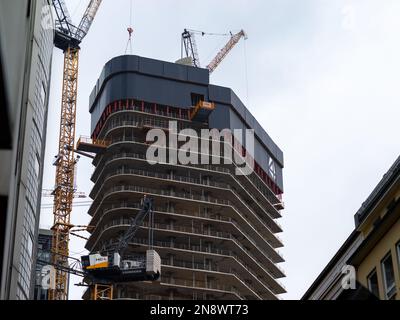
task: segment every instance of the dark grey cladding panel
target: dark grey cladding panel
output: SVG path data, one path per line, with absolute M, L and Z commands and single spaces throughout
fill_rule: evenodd
M 207 69 L 203 69 L 167 62 L 131 55 L 126 55 L 122 56 L 116 57 L 106 63 L 98 80 L 90 96 L 90 112 L 92 112 L 94 105 L 101 94 L 105 84 L 109 79 L 120 73 L 138 73 L 156 78 L 160 78 L 206 86 L 209 84 L 209 72 Z
M 230 103 L 234 108 L 237 113 L 245 120 L 246 120 L 246 114 L 249 113 L 249 112 L 242 102 L 241 101 L 233 91 L 234 90 L 228 89 L 229 90 L 230 98 Z M 250 123 L 247 124 L 249 124 L 251 128 L 253 128 L 254 127 L 250 125 Z
M 222 87 L 213 85 L 209 85 L 209 97 L 210 101 L 212 101 L 233 106 L 234 110 L 247 125 L 247 127 L 252 128 L 255 130 L 256 135 L 263 144 L 278 163 L 282 168 L 284 165 L 284 159 L 282 150 L 278 147 L 250 112 L 244 105 L 234 92 L 229 88 Z
M 140 59 L 139 64 L 139 72 L 145 74 L 161 77 L 165 76 L 164 71 L 164 62 L 155 60 L 145 59 Z
M 219 102 L 223 104 L 230 104 L 231 100 L 231 95 L 230 91 L 231 91 L 229 88 L 212 85 L 210 83 L 209 88 L 209 97 L 210 101 Z
M 191 98 L 191 93 L 198 93 L 207 96 L 208 87 L 186 82 L 178 82 L 174 80 L 151 76 L 140 73 L 129 72 L 115 74 L 103 83 L 101 92 L 98 96 L 91 110 L 91 127 L 92 133 L 103 111 L 105 106 L 117 100 L 132 99 L 154 103 L 184 108 L 190 108 L 192 103 Z
M 188 79 L 188 69 L 186 66 L 182 65 L 167 63 L 165 63 L 164 66 L 164 70 L 165 74 L 169 75 L 171 78 L 182 81 L 187 81 Z
M 228 105 L 220 104 L 216 104 L 216 109 L 210 114 L 209 119 L 209 127 L 221 130 L 228 128 L 230 128 L 231 125 L 230 120 L 230 108 Z
M 187 67 L 187 80 L 188 82 L 205 84 L 208 85 L 209 83 L 209 71 L 206 69 L 197 68 L 191 67 Z
M 126 72 L 127 70 L 132 71 L 139 71 L 142 63 L 141 62 L 138 56 L 119 56 L 109 61 L 105 66 L 105 72 L 106 70 L 105 76 L 109 76 L 107 75 L 114 73 Z M 106 79 L 104 78 L 100 80 L 104 81 Z

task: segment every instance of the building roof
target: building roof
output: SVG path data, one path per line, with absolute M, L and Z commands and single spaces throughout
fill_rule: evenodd
M 400 198 L 396 199 L 398 200 L 392 202 L 388 207 L 387 213 L 381 218 L 375 222 L 373 231 L 368 234 L 361 244 L 349 258 L 347 263 L 356 266 L 358 266 L 377 244 L 386 234 L 399 218 L 400 210 Z
M 385 174 L 381 180 L 356 213 L 354 217 L 356 226 L 357 227 L 364 221 L 370 212 L 373 206 L 375 206 L 383 194 L 387 189 L 393 182 L 398 175 L 400 175 L 400 155 L 395 162 Z
M 100 99 L 102 105 L 112 102 L 114 96 L 118 95 L 125 99 L 128 91 L 133 91 L 132 88 L 139 89 L 133 83 L 127 84 L 120 83 L 129 79 L 117 79 L 119 75 L 128 73 L 142 76 L 142 79 L 146 79 L 146 85 L 148 78 L 169 80 L 161 83 L 151 82 L 152 85 L 170 99 L 169 92 L 165 93 L 166 85 L 171 89 L 170 82 L 179 82 L 189 84 L 197 87 L 202 87 L 209 97 L 210 101 L 223 104 L 230 105 L 233 109 L 242 119 L 246 123 L 248 127 L 254 129 L 256 136 L 282 168 L 284 165 L 284 157 L 282 151 L 263 128 L 234 92 L 232 89 L 220 86 L 210 84 L 210 77 L 209 70 L 205 69 L 142 57 L 134 55 L 124 55 L 113 58 L 106 63 L 97 82 L 91 93 L 89 101 L 89 110 L 93 115 Z M 191 107 L 190 103 L 183 104 L 181 99 L 177 100 L 176 93 L 172 100 L 178 105 L 171 105 L 176 107 L 187 108 Z M 115 83 L 114 89 L 107 91 L 106 87 L 107 83 Z M 105 97 L 101 97 L 106 90 Z M 131 82 L 136 81 L 132 77 Z
M 355 216 L 356 227 L 328 264 L 313 283 L 303 296 L 302 299 L 309 299 L 312 293 L 313 293 L 346 251 L 356 239 L 360 233 L 357 229 L 359 225 L 368 215 L 371 209 L 379 200 L 382 195 L 400 174 L 400 156 L 399 156 L 369 196 L 356 213 Z M 355 258 L 359 256 L 361 251 L 365 250 L 366 245 L 373 241 L 377 242 L 377 238 L 381 237 L 381 234 L 374 233 L 369 235 L 356 250 L 349 259 L 352 263 L 356 262 Z M 389 221 L 389 214 L 381 223 Z
M 357 238 L 359 236 L 359 232 L 356 230 L 354 230 L 339 249 L 334 256 L 312 284 L 308 290 L 305 293 L 301 299 L 304 300 L 308 300 L 311 296 L 312 294 L 317 288 L 324 280 L 325 278 L 334 267 L 343 255 L 351 246 Z

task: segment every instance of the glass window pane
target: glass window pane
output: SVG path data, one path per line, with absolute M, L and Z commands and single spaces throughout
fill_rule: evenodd
M 30 236 L 28 234 L 27 244 L 27 248 L 26 248 L 29 255 L 29 258 L 33 257 L 32 256 L 33 246 L 33 242 Z
M 39 156 L 36 156 L 34 162 L 34 170 L 36 177 L 39 177 L 40 169 L 40 163 L 38 157 Z
M 382 268 L 384 281 L 385 285 L 385 289 L 387 297 L 388 299 L 393 293 L 393 288 L 395 288 L 395 282 L 393 264 L 392 257 L 390 254 L 383 260 L 382 264 Z
M 42 105 L 42 108 L 45 104 L 46 98 L 46 91 L 44 83 L 42 83 L 40 92 L 40 100 L 42 101 L 40 101 Z
M 399 242 L 396 247 L 397 247 L 397 252 L 398 264 L 400 270 L 400 242 Z
M 377 297 L 379 297 L 378 277 L 377 276 L 376 270 L 374 270 L 368 277 L 368 287 L 371 293 L 375 295 Z

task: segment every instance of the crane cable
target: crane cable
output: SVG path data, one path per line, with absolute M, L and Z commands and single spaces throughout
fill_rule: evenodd
M 130 0 L 130 13 L 129 26 L 127 29 L 129 36 L 125 51 L 125 53 L 126 55 L 128 51 L 128 47 L 130 50 L 130 54 L 134 53 L 133 52 L 132 45 L 133 42 L 132 38 L 133 30 L 134 32 L 132 25 L 133 27 L 133 0 Z
M 207 35 L 212 36 L 230 36 L 233 34 L 229 33 L 212 33 L 196 30 L 190 29 L 186 29 L 188 32 L 202 35 L 203 36 Z
M 250 103 L 249 98 L 249 84 L 248 71 L 248 67 L 247 50 L 246 41 L 247 40 L 243 41 L 244 45 L 244 51 L 245 69 L 245 75 L 246 87 L 247 105 L 251 104 Z

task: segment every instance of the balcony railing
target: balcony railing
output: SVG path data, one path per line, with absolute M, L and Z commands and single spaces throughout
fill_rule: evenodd
M 117 112 L 112 114 L 111 118 L 107 118 L 106 122 L 112 119 L 109 125 L 103 127 L 99 135 L 103 132 L 104 128 L 109 129 L 103 136 L 107 136 L 108 132 L 114 128 L 120 126 L 129 126 L 141 127 L 145 126 L 147 127 L 162 128 L 167 129 L 169 125 L 167 124 L 167 120 L 158 119 L 146 117 L 146 115 L 138 114 L 139 115 L 134 114 L 129 116 L 122 120 L 118 118 L 115 119 L 113 116 L 117 115 L 121 112 Z M 129 111 L 134 111 L 145 112 L 149 114 L 166 116 L 169 117 L 174 117 L 172 113 L 163 112 L 163 111 L 151 108 L 144 108 L 144 109 L 140 106 L 133 105 Z M 276 195 L 266 183 L 262 178 L 257 175 L 257 184 L 262 183 L 263 187 L 268 190 L 268 198 L 274 206 L 277 200 L 271 200 L 269 196 L 275 197 L 282 203 L 281 195 Z M 193 123 L 189 124 L 191 125 L 182 122 L 178 122 L 178 129 L 193 128 Z M 183 114 L 176 115 L 177 120 L 183 120 L 188 119 L 187 114 L 183 112 Z M 126 113 L 126 110 L 123 110 L 122 113 Z
M 210 231 L 206 231 L 196 228 L 189 228 L 181 226 L 173 226 L 165 224 L 155 223 L 155 229 L 164 231 L 183 232 L 197 236 L 208 236 L 217 237 L 232 241 L 256 263 L 269 277 L 283 288 L 284 287 L 271 273 L 270 269 L 266 270 L 262 262 L 260 261 L 230 233 Z M 233 257 L 247 269 L 253 276 L 257 278 L 256 273 L 252 271 L 247 264 L 243 262 L 233 251 L 229 250 L 215 248 L 207 246 L 205 248 L 200 246 L 189 246 L 192 248 L 187 249 L 187 246 L 183 244 L 175 244 L 174 242 L 173 246 L 178 245 L 178 249 L 181 246 L 187 250 L 212 253 Z M 120 218 L 112 221 L 104 225 L 99 232 L 100 234 L 113 227 L 118 226 L 129 226 L 132 220 Z M 171 242 L 155 241 L 155 245 L 160 244 L 165 244 L 161 247 L 171 247 Z M 275 265 L 267 256 L 265 256 L 273 266 L 277 267 L 283 273 L 279 266 Z M 141 227 L 148 228 L 148 223 L 144 222 Z M 96 237 L 97 241 L 102 237 Z M 270 290 L 275 291 L 272 289 L 268 286 Z M 93 246 L 97 245 L 95 242 Z M 198 248 L 197 250 L 193 248 Z
M 166 180 L 171 180 L 181 182 L 188 182 L 196 184 L 200 184 L 206 186 L 210 186 L 227 189 L 231 191 L 235 194 L 238 199 L 240 199 L 240 195 L 233 189 L 232 189 L 230 185 L 226 183 L 208 181 L 205 183 L 198 179 L 189 177 L 179 176 L 174 175 L 174 176 L 169 175 L 152 171 L 139 170 L 135 169 L 130 169 L 122 168 L 115 173 L 111 173 L 107 174 L 104 178 L 105 179 L 116 174 L 132 174 L 145 176 L 150 177 L 154 177 Z M 245 234 L 249 242 L 251 242 L 255 247 L 260 248 L 253 240 L 250 235 L 241 230 L 237 224 L 235 226 Z M 247 209 L 251 211 L 251 210 L 248 206 Z M 267 258 L 272 259 L 271 256 Z M 247 205 L 242 202 L 246 207 Z M 271 246 L 271 250 L 275 250 L 272 248 Z M 270 245 L 268 241 L 266 242 Z
M 111 172 L 104 176 L 104 180 L 112 176 L 126 174 L 138 175 L 172 181 L 189 183 L 196 184 L 207 187 L 214 187 L 228 190 L 235 194 L 237 198 L 244 207 L 253 214 L 255 214 L 251 208 L 242 200 L 242 196 L 229 184 L 225 183 L 212 181 L 208 180 L 206 181 L 196 178 L 185 176 L 181 176 L 161 173 L 153 171 L 140 170 L 127 168 L 123 166 L 123 167 L 116 170 L 116 172 Z M 282 229 L 279 223 L 271 218 L 271 227 L 274 227 L 275 223 L 281 231 Z M 96 189 L 96 185 L 91 192 L 91 196 L 94 197 L 94 193 Z M 259 204 L 258 206 L 264 213 L 268 215 L 268 214 Z M 107 169 L 103 166 L 103 170 Z M 248 193 L 249 196 L 252 197 L 252 195 Z M 256 203 L 255 199 L 252 200 Z M 101 187 L 104 185 L 102 183 Z
M 236 208 L 234 204 L 229 200 L 221 199 L 212 197 L 208 195 L 199 195 L 191 193 L 186 193 L 169 190 L 160 189 L 156 189 L 139 186 L 133 186 L 125 185 L 123 186 L 115 186 L 105 191 L 102 197 L 103 199 L 109 195 L 115 192 L 124 191 L 131 191 L 141 193 L 145 193 L 163 196 L 173 197 L 205 202 L 213 204 L 223 205 L 231 207 L 239 216 L 242 216 Z M 265 229 L 269 231 L 270 235 L 277 238 L 273 231 L 253 212 L 249 211 L 252 212 L 258 223 L 264 227 Z M 95 198 L 95 200 L 89 210 L 90 212 L 93 207 L 97 206 Z M 93 211 L 93 216 L 96 216 L 96 209 L 94 213 Z
M 242 282 L 243 285 L 250 291 L 259 299 L 261 299 L 260 294 L 261 293 L 258 293 L 246 283 L 238 273 L 232 270 L 228 272 L 224 271 L 221 271 L 217 265 L 215 263 L 214 265 L 205 263 L 199 263 L 180 260 L 173 259 L 173 261 L 172 261 L 168 259 L 162 259 L 162 265 L 181 268 L 188 269 L 207 271 L 222 273 L 228 276 L 233 275 Z M 263 286 L 265 286 L 264 283 Z
M 161 276 L 161 282 L 167 284 L 186 287 L 191 288 L 198 289 L 217 290 L 236 295 L 240 300 L 246 300 L 237 289 L 233 286 L 218 283 L 214 282 L 207 282 L 196 280 L 188 280 L 170 277 Z
M 163 241 L 154 241 L 154 245 L 163 248 L 168 248 L 175 249 L 184 250 L 202 253 L 207 253 L 219 255 L 232 258 L 245 270 L 258 280 L 260 280 L 260 276 L 255 273 L 247 263 L 240 259 L 236 253 L 230 250 L 226 250 L 214 247 L 206 246 L 206 247 L 198 245 L 187 245 L 180 243 L 175 243 Z M 130 243 L 137 245 L 148 245 L 148 240 L 141 238 L 133 238 Z M 277 280 L 273 278 L 267 270 L 260 264 L 257 265 L 271 277 L 272 281 L 275 281 L 281 288 L 285 289 L 285 287 Z M 262 282 L 271 292 L 276 291 L 268 283 Z
M 270 188 L 258 175 L 252 175 L 248 176 L 245 176 L 248 180 L 254 184 L 254 185 L 267 199 L 270 202 L 271 206 L 275 208 L 273 204 L 280 202 L 281 200 L 281 196 L 280 198 L 276 195 L 274 193 Z M 120 137 L 113 137 L 111 138 L 111 142 L 112 144 L 122 142 L 132 142 L 141 144 L 145 144 L 145 142 L 144 141 L 133 136 L 130 136 L 129 139 L 128 138 L 119 136 Z M 237 167 L 235 163 L 232 164 Z M 220 155 L 223 156 L 223 154 Z
M 199 213 L 199 217 L 206 218 L 210 220 L 230 223 L 250 242 L 256 247 L 260 248 L 247 232 L 244 231 L 242 227 L 236 220 L 229 217 L 217 216 L 204 213 L 202 214 Z M 229 239 L 235 239 L 237 238 L 229 233 L 224 233 L 217 231 L 202 230 L 197 228 L 175 226 L 170 228 L 170 225 L 164 225 L 166 229 L 170 230 L 177 231 L 187 232 L 226 238 Z M 114 209 L 139 209 L 141 208 L 139 203 L 123 203 L 117 206 L 111 205 L 104 209 L 102 214 L 99 220 L 102 220 L 105 215 L 110 211 Z M 154 210 L 156 212 L 169 212 L 173 214 L 183 215 L 187 215 L 190 213 L 188 211 L 178 210 L 172 210 L 166 207 L 155 207 Z M 98 223 L 96 227 L 92 233 L 100 233 L 105 230 L 104 225 Z M 121 218 L 117 220 L 117 225 L 121 221 L 128 224 L 131 222 L 126 219 Z M 280 270 L 281 273 L 284 274 L 284 270 L 278 265 L 274 263 L 274 267 Z M 239 242 L 236 243 L 244 250 L 249 251 Z M 272 259 L 269 255 L 264 253 L 272 263 Z M 265 240 L 268 243 L 267 239 L 264 239 L 262 235 L 258 234 Z M 148 227 L 147 222 L 143 226 Z M 272 246 L 270 250 L 274 250 Z M 272 270 L 268 272 L 273 273 Z

